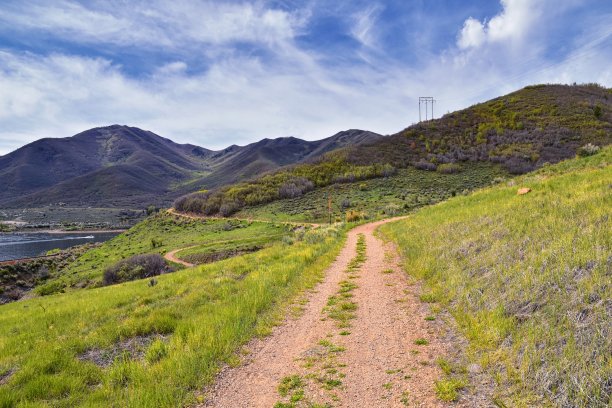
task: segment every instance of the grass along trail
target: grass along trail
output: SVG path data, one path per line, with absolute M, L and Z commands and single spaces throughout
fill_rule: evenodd
M 185 213 L 177 211 L 173 208 L 170 208 L 166 210 L 168 214 L 190 219 L 199 220 L 232 220 L 252 222 L 260 222 L 278 224 L 297 226 L 310 226 L 314 228 L 318 228 L 322 224 L 306 222 L 290 221 L 274 221 L 267 219 L 259 219 L 244 217 L 234 217 L 208 216 L 189 213 Z
M 438 325 L 425 319 L 428 313 L 427 307 L 418 300 L 418 289 L 410 284 L 399 266 L 399 258 L 394 247 L 381 241 L 374 233 L 376 227 L 393 220 L 384 220 L 356 227 L 349 232 L 346 244 L 336 260 L 328 270 L 324 281 L 309 293 L 299 316 L 289 317 L 267 337 L 250 342 L 243 364 L 237 367 L 224 369 L 213 386 L 206 391 L 204 407 L 364 407 L 377 406 L 396 407 L 411 406 L 436 407 L 445 405 L 436 397 L 435 381 L 441 378 L 441 371 L 436 364 L 436 359 L 445 355 L 448 347 L 437 332 Z

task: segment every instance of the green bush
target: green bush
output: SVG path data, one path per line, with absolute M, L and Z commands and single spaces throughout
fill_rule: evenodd
M 583 146 L 577 150 L 577 155 L 581 157 L 584 157 L 591 156 L 599 152 L 600 148 L 600 147 L 590 143 Z
M 65 286 L 62 282 L 56 281 L 55 281 L 40 286 L 35 289 L 35 292 L 41 296 L 45 296 L 57 293 L 60 293 L 64 291 Z
M 156 276 L 170 271 L 163 257 L 157 254 L 147 254 L 143 255 L 136 255 L 120 261 L 114 265 L 105 270 L 103 278 L 103 284 L 108 285 Z
M 458 173 L 461 171 L 461 167 L 459 165 L 452 163 L 446 163 L 438 166 L 437 171 L 444 174 L 453 174 Z

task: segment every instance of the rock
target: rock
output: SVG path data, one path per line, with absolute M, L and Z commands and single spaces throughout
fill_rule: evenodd
M 530 188 L 521 188 L 517 191 L 517 195 L 524 195 L 532 191 L 531 190 Z

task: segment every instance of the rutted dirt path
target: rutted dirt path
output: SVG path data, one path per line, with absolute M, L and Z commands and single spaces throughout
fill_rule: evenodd
M 296 407 L 327 403 L 335 407 L 433 407 L 444 406 L 435 396 L 434 381 L 442 375 L 434 360 L 445 354 L 445 347 L 437 330 L 437 325 L 425 320 L 427 309 L 418 299 L 417 286 L 411 285 L 399 266 L 399 258 L 394 247 L 385 243 L 373 234 L 379 225 L 393 220 L 385 220 L 357 227 L 349 232 L 345 247 L 328 270 L 325 279 L 310 293 L 302 314 L 296 318 L 289 318 L 268 337 L 256 340 L 249 344 L 249 354 L 241 367 L 224 369 L 213 386 L 206 393 L 204 407 L 272 407 L 279 401 L 288 402 L 293 394 Z M 339 327 L 338 322 L 329 316 L 326 306 L 330 297 L 339 293 L 341 283 L 346 286 L 349 281 L 356 285 L 345 298 L 358 305 L 353 317 L 344 328 Z M 361 233 L 365 239 L 367 260 L 352 272 L 347 272 L 348 265 L 357 255 L 356 246 Z M 279 391 L 279 384 L 286 378 L 292 376 L 299 384 L 289 382 L 284 398 Z

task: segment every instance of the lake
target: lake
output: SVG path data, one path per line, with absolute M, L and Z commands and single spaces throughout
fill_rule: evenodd
M 38 233 L 0 233 L 0 261 L 19 259 L 44 255 L 48 251 L 54 249 L 65 249 L 73 246 L 87 243 L 104 242 L 118 235 L 120 232 L 93 232 L 71 233 L 49 233 L 42 232 Z

